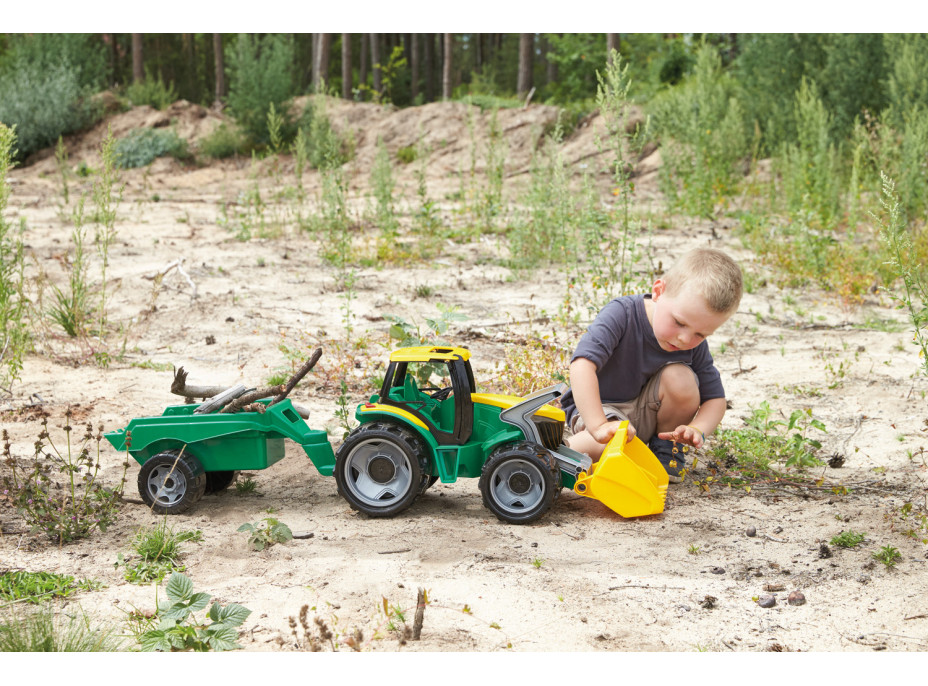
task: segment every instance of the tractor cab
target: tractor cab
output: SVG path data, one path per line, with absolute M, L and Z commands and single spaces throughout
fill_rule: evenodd
M 379 397 L 371 401 L 396 408 L 408 414 L 431 433 L 439 445 L 463 445 L 472 437 L 474 416 L 472 395 L 476 389 L 470 362 L 470 350 L 458 347 L 419 346 L 399 349 L 392 353 Z

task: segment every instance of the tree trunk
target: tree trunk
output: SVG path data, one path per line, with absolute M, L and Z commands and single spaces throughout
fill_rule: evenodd
M 332 37 L 332 33 L 322 33 L 318 34 L 314 34 L 312 78 L 313 91 L 319 92 L 325 90 L 325 84 L 328 78 Z
M 196 101 L 200 98 L 198 96 L 197 71 L 195 41 L 195 34 L 185 33 L 181 35 L 184 55 L 184 67 L 183 74 L 185 87 L 184 92 L 181 97 L 190 101 Z
M 226 88 L 224 72 L 224 56 L 222 38 L 221 33 L 214 33 L 213 36 L 215 79 L 215 98 L 214 105 L 221 108 L 221 100 L 226 94 Z
M 607 64 L 612 65 L 612 55 L 614 49 L 618 53 L 620 46 L 620 34 L 616 33 L 607 33 Z
M 443 34 L 443 61 L 442 84 L 442 96 L 443 100 L 450 100 L 452 96 L 453 84 L 452 78 L 453 74 L 452 69 L 454 34 L 448 33 Z
M 550 55 L 553 50 L 550 42 L 546 39 L 544 39 L 542 52 L 546 65 L 546 80 L 547 84 L 552 84 L 557 82 L 558 76 L 558 66 L 557 62 L 551 59 Z
M 378 102 L 382 95 L 382 57 L 381 48 L 382 34 L 374 33 L 370 33 L 371 49 L 371 56 L 373 79 L 373 89 L 376 94 L 376 98 Z
M 534 34 L 528 33 L 520 34 L 518 75 L 517 88 L 517 94 L 519 98 L 524 98 L 533 87 L 533 63 L 534 41 Z
M 132 33 L 132 53 L 133 75 L 133 82 L 139 82 L 144 81 L 145 75 L 143 65 L 143 34 Z
M 359 84 L 364 87 L 367 88 L 369 56 L 369 45 L 368 34 L 360 34 L 360 52 L 359 75 Z M 364 90 L 362 88 L 361 93 L 362 100 L 363 98 Z
M 352 99 L 352 68 L 351 33 L 342 33 L 342 40 L 342 97 L 347 100 Z
M 425 76 L 425 102 L 433 102 L 435 98 L 435 85 L 434 78 L 435 60 L 434 56 L 435 48 L 435 34 L 427 33 L 423 35 L 424 44 L 423 65 Z
M 409 57 L 411 72 L 411 80 L 410 89 L 411 98 L 414 104 L 419 92 L 419 73 L 420 69 L 419 54 L 419 34 L 412 33 L 410 37 L 410 53 Z

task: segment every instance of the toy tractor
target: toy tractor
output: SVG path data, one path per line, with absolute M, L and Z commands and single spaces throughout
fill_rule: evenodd
M 351 432 L 337 453 L 334 473 L 339 491 L 352 508 L 373 517 L 391 517 L 405 510 L 435 482 L 453 483 L 460 477 L 478 477 L 484 505 L 502 521 L 518 524 L 532 523 L 548 511 L 563 487 L 573 488 L 579 474 L 591 471 L 591 458 L 568 448 L 562 441 L 565 418 L 564 411 L 547 404 L 566 392 L 566 384 L 555 385 L 524 398 L 476 392 L 469 351 L 463 348 L 422 346 L 398 349 L 391 354 L 381 392 L 357 407 L 356 416 L 361 425 Z

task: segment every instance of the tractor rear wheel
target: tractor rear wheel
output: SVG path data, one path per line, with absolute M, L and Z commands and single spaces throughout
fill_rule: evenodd
M 187 451 L 165 451 L 152 457 L 142 465 L 138 478 L 138 488 L 143 501 L 157 514 L 178 514 L 184 512 L 200 500 L 205 491 L 207 478 L 202 466 L 197 458 Z
M 423 474 L 428 468 L 428 459 L 425 447 L 420 438 L 410 430 L 398 425 L 387 422 L 372 422 L 355 429 L 338 450 L 334 473 L 339 494 L 343 496 L 352 508 L 372 517 L 392 517 L 408 508 L 422 490 Z
M 561 486 L 560 472 L 554 459 L 546 449 L 529 441 L 501 446 L 493 451 L 483 466 L 479 484 L 485 506 L 501 520 L 513 524 L 524 524 L 533 522 L 546 513 L 551 507 Z
M 239 471 L 227 470 L 215 471 L 206 472 L 206 494 L 214 494 L 226 489 L 236 480 Z

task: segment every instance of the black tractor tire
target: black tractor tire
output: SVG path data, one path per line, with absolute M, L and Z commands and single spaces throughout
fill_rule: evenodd
M 206 494 L 213 494 L 218 493 L 224 490 L 234 483 L 238 475 L 238 470 L 222 470 L 206 472 Z
M 207 477 L 199 460 L 192 454 L 185 450 L 182 454 L 178 451 L 167 451 L 154 455 L 142 465 L 138 478 L 138 487 L 142 500 L 155 514 L 179 514 L 186 511 L 200 500 L 205 493 Z
M 485 506 L 502 521 L 513 524 L 528 524 L 542 517 L 553 505 L 561 486 L 561 475 L 554 457 L 541 446 L 530 442 L 519 442 L 501 446 L 494 450 L 483 466 L 479 486 Z
M 437 475 L 433 475 L 423 474 L 422 480 L 420 488 L 420 495 L 425 493 L 429 488 L 437 482 L 439 478 Z
M 428 471 L 428 454 L 424 443 L 414 432 L 402 426 L 388 422 L 373 422 L 361 426 L 351 432 L 337 452 L 334 473 L 339 494 L 355 509 L 371 517 L 392 517 L 407 509 L 421 492 L 423 484 L 428 479 L 423 474 Z

